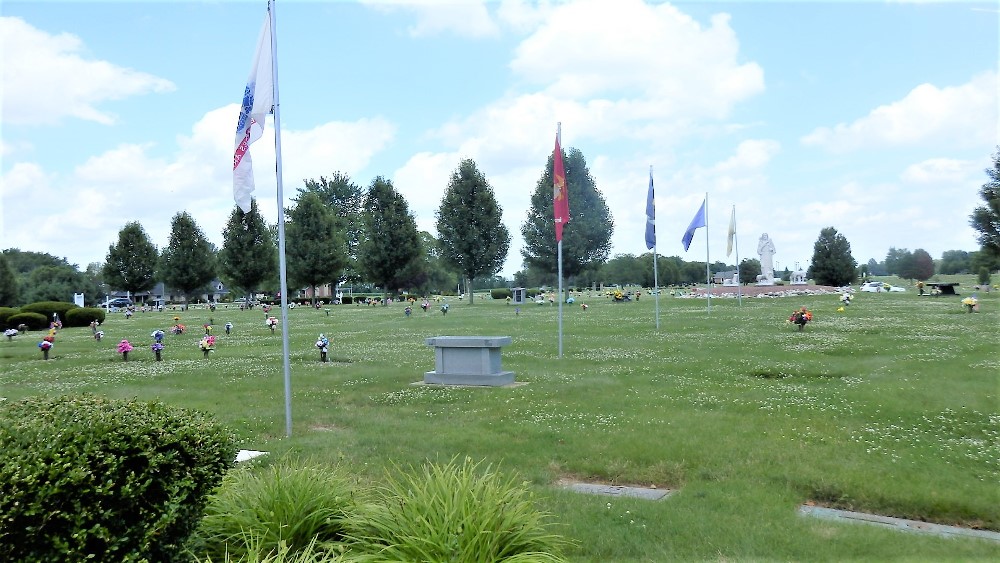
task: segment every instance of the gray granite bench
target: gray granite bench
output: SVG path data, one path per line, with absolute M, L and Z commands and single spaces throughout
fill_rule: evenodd
M 492 336 L 488 337 L 462 336 L 440 336 L 426 339 L 426 344 L 435 348 L 436 362 L 435 371 L 425 373 L 424 384 L 439 384 L 487 386 L 501 386 L 514 384 L 514 372 L 502 370 L 500 348 L 513 342 L 510 337 Z

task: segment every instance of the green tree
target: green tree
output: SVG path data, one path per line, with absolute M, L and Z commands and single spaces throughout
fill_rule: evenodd
M 133 294 L 152 289 L 156 282 L 157 250 L 142 227 L 138 222 L 129 222 L 120 230 L 117 244 L 110 245 L 101 273 L 105 283 L 113 290 L 122 290 Z
M 384 295 L 390 290 L 400 289 L 400 284 L 413 283 L 408 279 L 416 269 L 411 263 L 423 261 L 424 255 L 415 221 L 403 196 L 397 192 L 390 181 L 380 176 L 373 180 L 364 198 L 363 211 L 364 236 L 359 247 L 359 268 L 365 278 L 381 287 Z
M 906 279 L 914 279 L 920 281 L 925 281 L 929 279 L 934 275 L 935 267 L 933 259 L 928 252 L 922 249 L 916 249 L 913 253 L 912 263 L 907 273 Z
M 761 265 L 759 259 L 748 258 L 742 260 L 739 267 L 740 273 L 740 282 L 744 284 L 751 284 L 757 282 L 757 276 L 761 274 Z
M 607 285 L 621 285 L 642 284 L 645 278 L 644 266 L 634 254 L 617 254 L 601 266 L 600 271 L 600 275 L 603 283 Z M 650 258 L 649 264 L 650 268 L 649 274 L 650 280 L 652 277 L 652 262 Z
M 63 265 L 59 266 L 43 266 L 33 269 L 29 274 L 23 301 L 29 303 L 44 301 L 72 302 L 73 294 L 80 291 L 83 285 L 83 278 L 77 268 L 70 266 Z
M 577 149 L 571 149 L 563 159 L 568 192 L 570 220 L 563 228 L 563 274 L 568 278 L 600 265 L 606 261 L 610 252 L 614 224 L 608 206 L 590 174 L 584 155 Z M 521 229 L 525 244 L 521 251 L 525 265 L 553 274 L 558 272 L 557 249 L 553 203 L 553 159 L 550 155 L 543 173 L 531 198 L 531 207 Z
M 337 222 L 337 230 L 345 241 L 348 260 L 343 279 L 354 282 L 360 281 L 360 276 L 357 267 L 358 248 L 362 237 L 363 225 L 361 210 L 363 199 L 363 189 L 352 181 L 349 176 L 338 171 L 333 174 L 329 179 L 321 176 L 318 180 L 309 179 L 305 180 L 305 186 L 299 189 L 299 197 L 307 193 L 315 193 L 333 211 Z
M 311 288 L 313 304 L 315 303 L 316 287 L 328 283 L 336 284 L 342 280 L 348 263 L 347 248 L 343 237 L 337 229 L 337 220 L 333 212 L 316 193 L 308 192 L 300 196 L 295 207 L 288 211 L 289 220 L 286 226 L 286 262 L 289 277 L 296 286 L 307 286 Z
M 438 240 L 430 233 L 426 231 L 420 231 L 421 246 L 424 250 L 426 266 L 426 283 L 418 287 L 414 287 L 418 292 L 425 295 L 433 291 L 439 293 L 452 286 L 458 273 L 453 270 L 452 266 L 443 259 Z
M 970 272 L 970 252 L 959 250 L 949 250 L 943 252 L 942 257 L 937 267 L 938 273 L 946 275 L 965 273 Z
M 832 227 L 822 229 L 818 239 L 814 245 L 814 252 L 811 262 L 811 273 L 817 284 L 838 287 L 848 285 L 856 280 L 857 272 L 857 264 L 851 253 L 850 243 Z
M 17 278 L 4 253 L 0 253 L 0 307 L 14 307 L 20 304 L 19 297 L 19 291 Z
M 884 261 L 884 274 L 873 273 L 873 275 L 884 275 L 899 274 L 902 265 L 901 262 L 905 260 L 907 255 L 911 254 L 908 249 L 897 249 L 891 246 Z
M 989 179 L 980 189 L 980 196 L 985 204 L 975 208 L 970 217 L 970 225 L 979 233 L 977 239 L 981 247 L 981 251 L 989 256 L 995 261 L 1000 262 L 1000 145 L 993 156 L 993 166 L 984 170 Z
M 477 277 L 493 275 L 501 269 L 509 251 L 510 233 L 502 221 L 502 210 L 497 202 L 492 188 L 483 174 L 472 159 L 464 159 L 452 174 L 439 208 L 436 212 L 436 225 L 441 254 L 445 261 L 465 277 L 470 296 L 469 304 L 473 304 L 472 280 Z
M 223 231 L 223 244 L 219 254 L 219 268 L 224 281 L 250 295 L 259 290 L 263 282 L 273 275 L 277 268 L 277 252 L 270 229 L 260 214 L 256 198 L 252 198 L 250 212 L 245 213 L 236 205 L 233 210 Z
M 193 296 L 202 292 L 206 286 L 216 275 L 217 257 L 212 245 L 207 239 L 190 214 L 185 211 L 176 214 L 171 221 L 171 231 L 167 245 L 162 252 L 159 265 L 160 277 L 166 286 L 182 293 L 185 297 L 185 309 Z

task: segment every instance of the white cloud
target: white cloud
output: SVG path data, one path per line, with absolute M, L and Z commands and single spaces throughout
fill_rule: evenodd
M 485 3 L 467 1 L 459 2 L 452 0 L 364 0 L 363 3 L 384 12 L 390 12 L 401 10 L 412 13 L 416 21 L 406 30 L 411 37 L 426 37 L 449 33 L 462 37 L 474 38 L 498 36 L 500 29 L 490 16 Z
M 0 17 L 0 39 L 4 60 L 0 81 L 4 86 L 2 110 L 2 122 L 10 124 L 53 124 L 68 116 L 109 125 L 115 121 L 114 115 L 97 108 L 101 103 L 153 92 L 160 93 L 173 91 L 175 87 L 170 81 L 142 72 L 117 66 L 105 61 L 86 59 L 81 41 L 75 36 L 67 33 L 54 35 L 36 29 L 19 18 Z
M 996 143 L 998 136 L 998 81 L 996 71 L 988 71 L 976 75 L 965 84 L 940 88 L 931 84 L 922 84 L 913 89 L 902 99 L 876 108 L 867 115 L 849 124 L 841 123 L 833 127 L 820 127 L 802 138 L 802 144 L 821 147 L 838 152 L 893 146 L 903 146 L 931 142 L 937 143 L 948 142 L 958 146 L 978 146 Z
M 961 160 L 945 158 L 933 158 L 911 165 L 905 169 L 900 178 L 907 182 L 919 184 L 940 183 L 956 183 L 968 180 L 974 171 L 978 171 L 978 163 Z

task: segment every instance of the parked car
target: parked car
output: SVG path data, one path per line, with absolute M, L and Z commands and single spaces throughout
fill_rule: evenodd
M 899 286 L 895 286 L 879 281 L 870 281 L 861 285 L 860 291 L 865 292 L 906 292 L 905 288 Z
M 121 297 L 117 298 L 111 299 L 102 304 L 101 307 L 106 309 L 115 308 L 120 308 L 130 306 L 133 304 L 132 300 L 129 298 Z

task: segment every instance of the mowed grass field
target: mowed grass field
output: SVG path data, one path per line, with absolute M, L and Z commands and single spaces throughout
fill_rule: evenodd
M 478 298 L 473 306 L 451 297 L 447 316 L 436 307 L 404 316 L 404 305 L 303 307 L 289 311 L 293 433 L 286 438 L 281 336 L 266 329 L 262 310 L 217 309 L 110 315 L 99 343 L 87 327 L 60 330 L 49 361 L 41 360 L 40 331 L 0 342 L 0 395 L 10 401 L 37 394 L 89 393 L 153 399 L 210 412 L 241 436 L 243 447 L 271 452 L 265 459 L 298 458 L 345 466 L 362 481 L 378 483 L 388 470 L 459 457 L 486 461 L 528 481 L 559 532 L 576 542 L 568 555 L 574 561 L 773 560 L 1000 560 L 1000 541 L 946 538 L 798 516 L 797 510 L 804 502 L 1000 532 L 1000 293 L 979 294 L 980 313 L 965 313 L 958 297 L 918 297 L 912 289 L 904 293 L 858 294 L 842 313 L 837 295 L 731 299 L 690 299 L 661 296 L 659 331 L 654 324 L 654 299 L 647 294 L 638 302 L 614 304 L 601 295 L 585 293 L 563 309 L 563 358 L 558 357 L 557 306 L 513 305 Z M 434 352 L 423 339 L 443 335 L 512 336 L 513 344 L 502 349 L 503 368 L 514 371 L 520 385 L 504 388 L 465 388 L 413 385 L 434 368 Z M 578 494 L 558 486 L 569 480 L 663 488 L 676 492 L 660 501 Z M 189 329 L 185 335 L 167 335 L 163 362 L 155 362 L 149 347 L 153 329 L 169 330 L 176 314 Z M 205 360 L 196 345 L 210 319 L 218 348 Z M 785 320 L 803 304 L 815 315 L 802 333 Z M 331 338 L 330 363 L 321 363 L 314 344 L 320 332 Z M 125 363 L 114 348 L 123 337 L 136 347 Z M 231 336 L 222 329 L 227 320 L 235 324 Z

